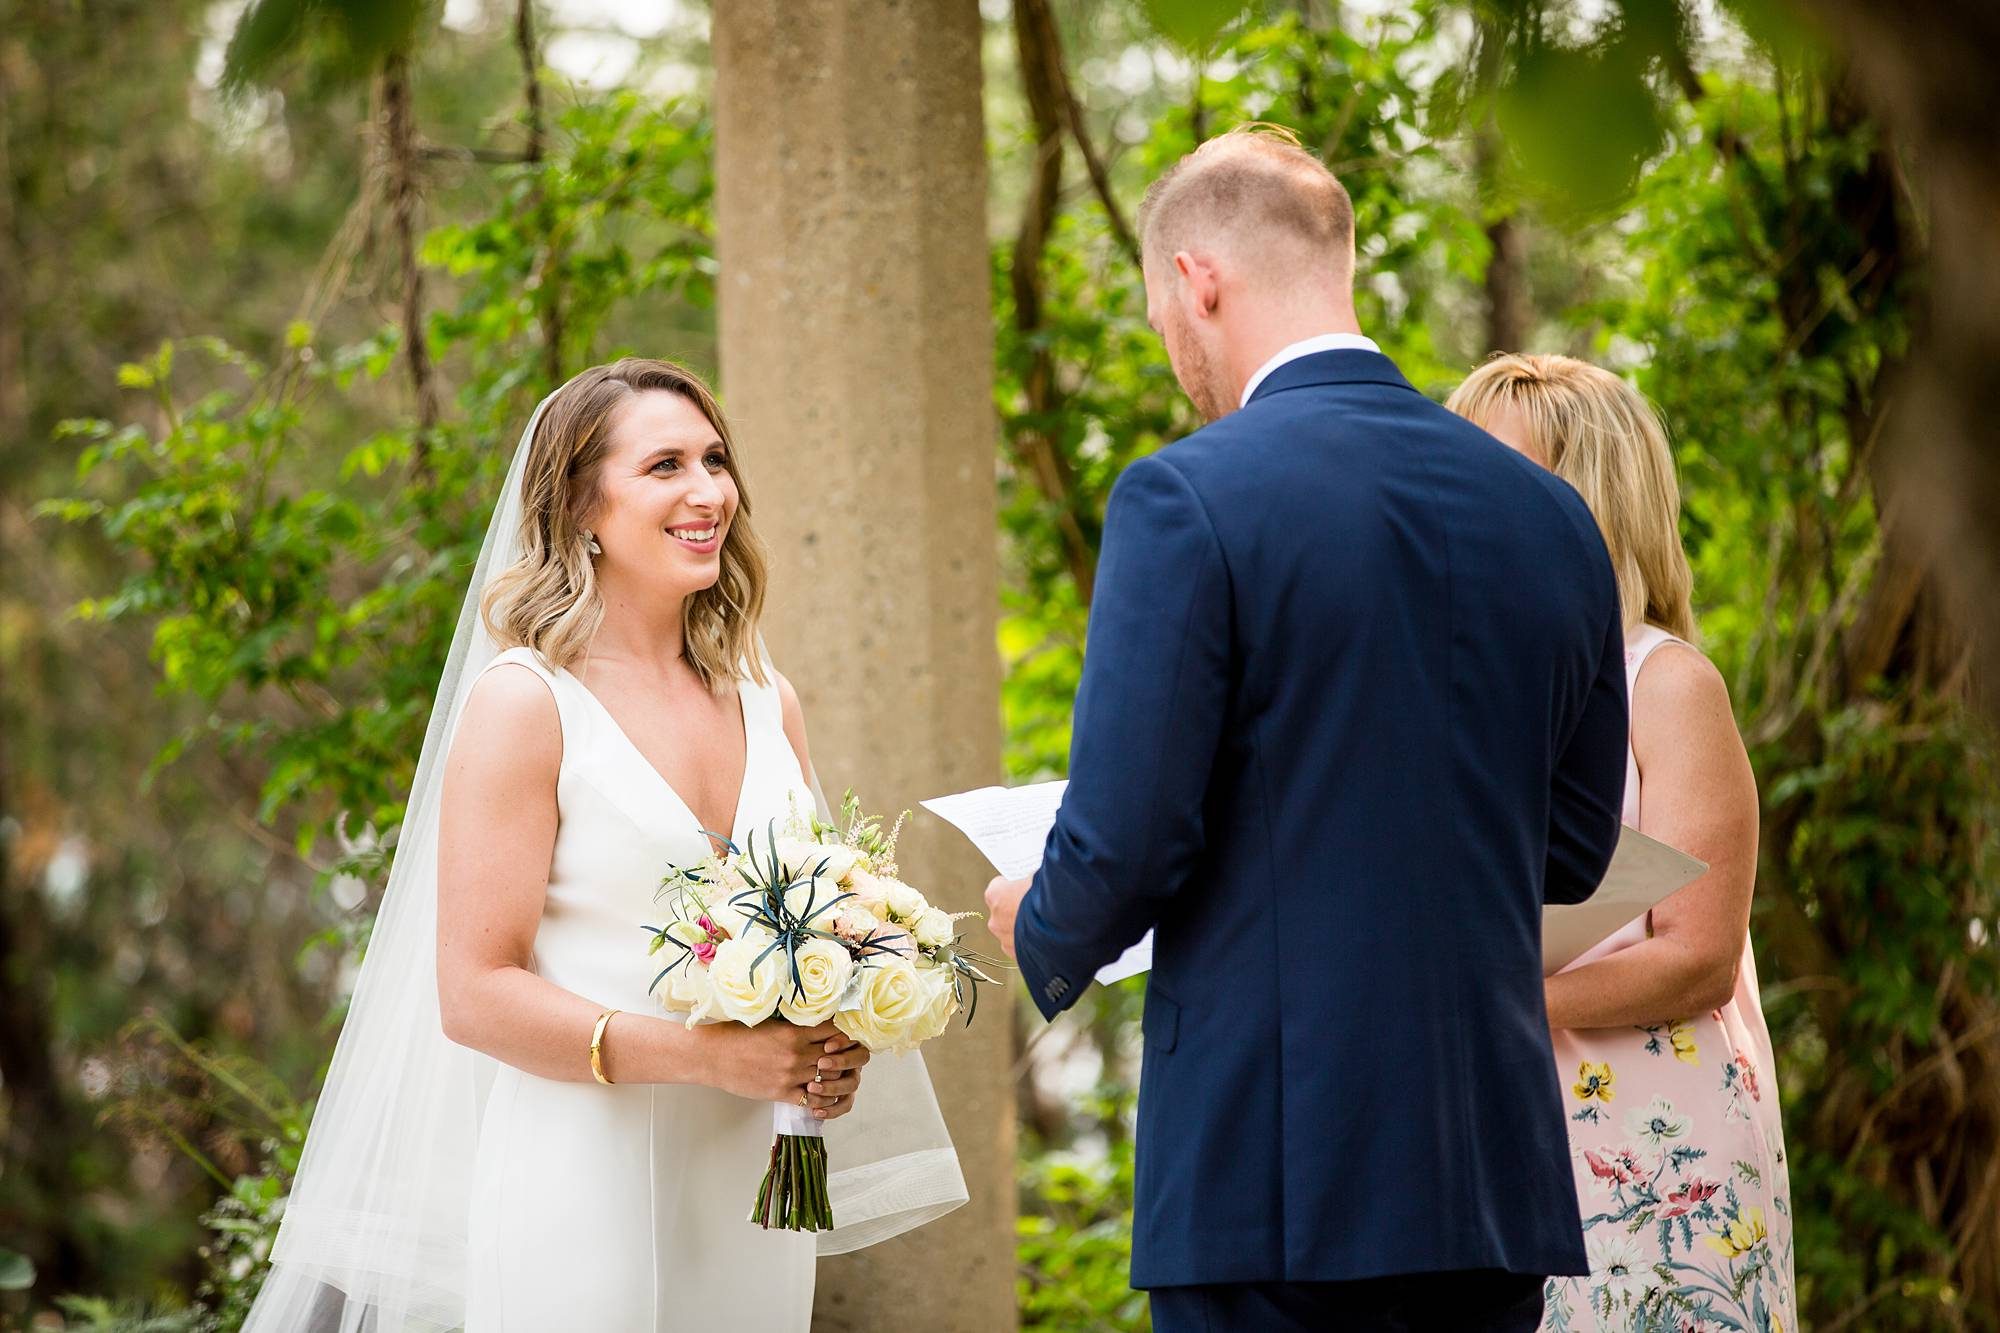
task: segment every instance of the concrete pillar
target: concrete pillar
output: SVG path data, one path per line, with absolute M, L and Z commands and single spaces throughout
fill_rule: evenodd
M 801 693 L 817 767 L 833 800 L 850 785 L 869 808 L 892 815 L 924 796 L 1000 780 L 995 441 L 978 3 L 972 0 L 729 0 L 714 7 L 713 42 L 716 76 L 722 394 L 738 437 L 760 531 L 774 550 L 773 594 L 765 626 L 774 657 Z M 973 1198 L 965 1208 L 899 1239 L 821 1264 L 815 1328 L 823 1333 L 890 1327 L 1001 1333 L 1014 1328 L 1011 994 L 989 992 L 972 1029 L 951 1031 L 926 1052 Z M 989 871 L 949 830 L 921 811 L 902 842 L 905 873 L 951 910 L 976 910 Z

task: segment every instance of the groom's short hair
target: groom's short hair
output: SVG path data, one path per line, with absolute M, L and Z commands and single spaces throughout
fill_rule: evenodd
M 1323 254 L 1344 282 L 1352 279 L 1355 218 L 1350 197 L 1335 175 L 1303 145 L 1294 130 L 1256 121 L 1209 140 L 1177 162 L 1148 188 L 1137 215 L 1142 250 L 1163 256 L 1229 239 L 1247 242 L 1257 254 L 1267 254 L 1275 241 L 1309 257 Z

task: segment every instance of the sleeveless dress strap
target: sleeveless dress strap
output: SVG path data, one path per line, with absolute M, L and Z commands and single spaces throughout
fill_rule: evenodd
M 1646 662 L 1654 652 L 1666 644 L 1673 643 L 1692 648 L 1686 641 L 1658 626 L 1643 622 L 1628 635 L 1626 650 L 1626 667 L 1628 704 L 1636 689 L 1636 681 Z M 1623 813 L 1625 822 L 1636 828 L 1639 815 L 1640 776 L 1635 752 L 1632 748 L 1628 728 L 1627 769 L 1627 787 Z M 1654 932 L 1653 913 L 1650 908 L 1645 915 L 1644 935 L 1650 938 Z
M 1626 650 L 1626 660 L 1628 695 L 1646 661 L 1657 649 L 1669 643 L 1673 643 L 1692 648 L 1686 641 L 1655 625 L 1643 622 L 1628 635 Z

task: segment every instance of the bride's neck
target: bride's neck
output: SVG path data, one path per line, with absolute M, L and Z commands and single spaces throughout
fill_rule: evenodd
M 599 586 L 604 605 L 604 616 L 590 647 L 591 656 L 620 659 L 647 671 L 670 672 L 682 658 L 684 646 L 681 602 L 663 606 L 657 599 L 645 599 L 621 594 L 621 589 Z

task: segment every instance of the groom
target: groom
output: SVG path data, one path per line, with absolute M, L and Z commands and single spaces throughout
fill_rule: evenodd
M 1127 467 L 1110 498 L 1074 725 L 1069 787 L 1036 877 L 990 885 L 991 923 L 1048 1018 L 1075 1002 L 1100 967 L 1155 928 L 1138 1122 L 1132 1285 L 1150 1291 L 1156 1329 L 1179 1330 L 1534 1330 L 1546 1275 L 1587 1272 L 1544 1006 L 1539 924 L 1544 903 L 1575 903 L 1594 892 L 1617 839 L 1627 746 L 1622 624 L 1612 571 L 1590 511 L 1566 484 L 1423 397 L 1357 329 L 1352 205 L 1339 182 L 1288 133 L 1254 128 L 1209 141 L 1151 186 L 1139 215 L 1150 321 L 1206 428 Z

